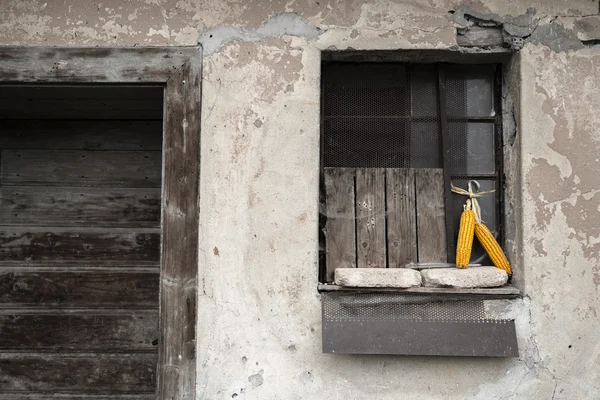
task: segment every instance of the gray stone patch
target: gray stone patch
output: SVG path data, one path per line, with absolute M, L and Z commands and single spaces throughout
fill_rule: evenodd
M 262 375 L 264 371 L 260 369 L 259 373 L 251 375 L 248 379 L 252 386 L 256 387 L 260 386 L 264 383 L 264 379 Z
M 417 271 L 412 269 L 398 268 L 339 268 L 335 270 L 335 284 L 348 287 L 378 287 L 407 288 L 421 286 L 421 274 Z
M 260 119 L 256 119 L 254 122 L 254 126 L 258 128 L 260 128 L 263 124 L 261 120 Z
M 548 47 L 552 50 L 556 52 L 566 51 L 570 50 L 583 48 L 584 46 L 573 31 L 568 30 L 558 23 L 550 22 L 550 23 L 539 25 L 529 38 L 530 42 L 542 44 Z
M 445 268 L 422 270 L 421 273 L 424 286 L 429 287 L 442 287 L 465 288 L 482 288 L 503 286 L 508 282 L 508 276 L 505 270 L 494 267 L 472 267 L 467 269 L 451 268 Z
M 316 39 L 323 31 L 315 27 L 306 19 L 294 13 L 288 12 L 284 12 L 273 16 L 263 25 L 254 30 L 249 30 L 241 27 L 229 25 L 220 25 L 200 32 L 199 39 L 199 43 L 202 44 L 204 55 L 211 54 L 219 50 L 222 46 L 235 40 L 251 42 L 256 42 L 265 38 L 286 36 L 292 36 L 303 37 L 309 39 Z
M 591 16 L 576 20 L 574 23 L 574 29 L 578 39 L 582 41 L 591 41 L 600 40 L 600 17 L 596 16 Z

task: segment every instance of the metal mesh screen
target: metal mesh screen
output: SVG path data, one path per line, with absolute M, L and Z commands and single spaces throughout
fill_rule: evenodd
M 411 295 L 390 292 L 386 293 L 322 293 L 322 325 L 323 351 L 327 353 L 368 354 L 399 354 L 453 356 L 518 356 L 518 352 L 514 320 L 490 318 L 486 315 L 483 300 L 442 300 L 424 295 Z
M 411 295 L 406 295 L 395 293 L 356 293 L 358 294 L 324 295 L 323 310 L 325 319 L 333 321 L 385 321 L 408 320 L 450 320 L 454 321 L 467 320 L 479 320 L 486 319 L 483 301 L 432 301 L 431 296 Z
M 323 101 L 324 135 L 323 162 L 325 167 L 354 167 L 377 168 L 382 167 L 399 168 L 422 167 L 432 168 L 441 166 L 439 124 L 435 80 L 435 71 L 433 66 L 426 66 L 418 71 L 408 64 L 396 63 L 330 63 L 323 66 Z

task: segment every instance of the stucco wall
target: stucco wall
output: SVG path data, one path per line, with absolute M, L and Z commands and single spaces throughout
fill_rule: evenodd
M 599 5 L 597 0 L 508 2 L 496 0 L 458 2 L 443 0 L 384 1 L 304 0 L 279 1 L 167 0 L 82 2 L 0 0 L 0 45 L 120 46 L 195 45 L 200 39 L 205 49 L 203 81 L 200 272 L 201 283 L 198 318 L 198 399 L 552 399 L 600 399 L 600 346 L 598 342 L 600 301 L 600 212 L 600 117 L 596 110 L 600 103 L 600 48 L 596 47 Z M 320 346 L 320 301 L 317 291 L 319 95 L 320 49 L 456 49 L 455 29 L 465 12 L 482 20 L 505 24 L 525 39 L 525 46 L 507 67 L 505 121 L 515 121 L 516 128 L 507 133 L 508 200 L 512 230 L 510 246 L 515 264 L 515 279 L 526 295 L 522 300 L 486 302 L 489 310 L 517 319 L 520 359 L 474 359 L 323 355 Z

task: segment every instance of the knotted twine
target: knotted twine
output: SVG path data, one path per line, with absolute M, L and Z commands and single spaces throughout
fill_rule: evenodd
M 476 224 L 482 224 L 481 211 L 477 198 L 481 197 L 487 194 L 495 192 L 495 190 L 480 192 L 480 184 L 475 180 L 470 180 L 468 183 L 468 190 L 463 189 L 455 186 L 451 183 L 451 191 L 460 195 L 468 196 L 469 198 L 466 203 L 465 210 L 469 209 L 473 209 L 475 216 Z M 476 191 L 473 190 L 473 186 L 476 186 Z

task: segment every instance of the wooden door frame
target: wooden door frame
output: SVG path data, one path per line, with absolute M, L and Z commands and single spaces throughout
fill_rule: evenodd
M 163 123 L 163 146 L 161 226 L 160 323 L 159 360 L 157 370 L 157 396 L 159 400 L 174 399 L 195 400 L 196 364 L 196 323 L 198 255 L 200 150 L 200 130 L 202 55 L 201 46 L 189 47 L 103 48 L 0 47 L 0 84 L 38 83 L 75 84 L 164 84 Z

